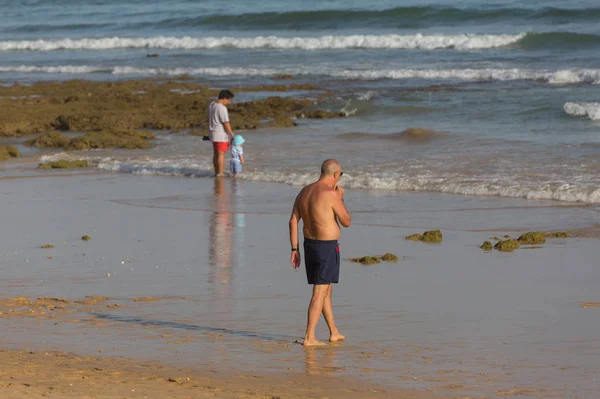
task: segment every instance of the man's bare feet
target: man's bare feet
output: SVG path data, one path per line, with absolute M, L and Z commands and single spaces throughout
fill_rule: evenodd
M 327 344 L 315 338 L 310 339 L 306 338 L 305 337 L 303 344 L 303 346 L 307 347 L 310 346 L 322 346 L 327 345 Z
M 329 341 L 333 343 L 334 342 L 338 342 L 343 341 L 345 340 L 345 336 L 341 334 L 339 332 L 335 334 L 332 334 Z

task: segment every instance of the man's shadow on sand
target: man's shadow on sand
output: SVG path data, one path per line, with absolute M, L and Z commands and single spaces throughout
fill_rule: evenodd
M 203 326 L 196 325 L 178 322 L 174 322 L 137 317 L 117 315 L 116 314 L 92 313 L 90 314 L 101 319 L 147 326 L 153 326 L 173 328 L 195 331 L 218 333 L 249 338 L 254 338 L 266 341 L 289 343 L 294 343 L 298 339 L 295 337 L 276 334 L 266 334 L 253 331 L 222 328 Z

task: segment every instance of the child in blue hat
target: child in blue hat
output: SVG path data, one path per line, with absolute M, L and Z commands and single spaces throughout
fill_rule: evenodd
M 243 155 L 243 150 L 242 146 L 245 141 L 243 137 L 239 134 L 234 137 L 233 142 L 231 153 L 232 154 L 230 167 L 232 175 L 234 176 L 238 173 L 242 172 L 242 167 L 245 163 Z

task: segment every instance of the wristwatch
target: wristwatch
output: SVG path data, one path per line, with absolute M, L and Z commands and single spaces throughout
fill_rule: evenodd
M 297 248 L 293 248 L 292 246 L 291 251 L 292 252 L 300 250 Z

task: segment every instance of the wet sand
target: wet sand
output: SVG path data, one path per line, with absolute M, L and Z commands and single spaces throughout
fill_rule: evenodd
M 388 389 L 327 376 L 271 375 L 253 371 L 244 374 L 206 369 L 174 368 L 151 363 L 132 360 L 101 357 L 88 357 L 59 352 L 43 352 L 0 350 L 0 395 L 5 398 L 42 398 L 46 397 L 63 398 L 267 398 L 325 398 L 373 398 L 442 399 L 446 396 Z
M 587 305 L 598 303 L 597 238 L 552 239 L 540 249 L 486 253 L 478 248 L 485 239 L 532 230 L 580 229 L 599 224 L 595 207 L 561 207 L 558 203 L 411 193 L 375 193 L 347 190 L 347 201 L 354 214 L 354 226 L 344 232 L 341 243 L 344 258 L 393 252 L 400 261 L 367 266 L 343 261 L 342 280 L 334 289 L 334 307 L 340 328 L 349 341 L 319 350 L 304 350 L 296 341 L 302 338 L 310 291 L 302 271 L 293 271 L 288 263 L 287 218 L 297 187 L 240 181 L 94 173 L 80 173 L 48 171 L 53 177 L 2 180 L 0 217 L 7 228 L 0 230 L 0 307 L 2 362 L 0 393 L 20 392 L 33 387 L 40 396 L 50 388 L 30 381 L 63 381 L 53 387 L 64 397 L 117 397 L 140 387 L 178 397 L 351 397 L 344 389 L 356 385 L 357 397 L 426 397 L 432 393 L 456 397 L 551 397 L 594 398 L 599 373 L 596 307 Z M 442 244 L 405 241 L 404 236 L 439 227 L 444 235 Z M 118 377 L 96 376 L 94 368 L 119 371 Z M 87 380 L 85 388 L 67 386 L 70 378 Z M 181 384 L 167 381 L 173 376 L 192 379 Z M 321 321 L 317 336 L 326 340 L 326 328 Z M 7 386 L 12 375 L 21 385 Z M 306 385 L 290 387 L 290 379 Z M 12 350 L 34 351 L 32 355 Z

